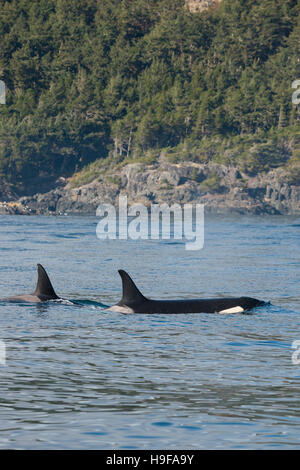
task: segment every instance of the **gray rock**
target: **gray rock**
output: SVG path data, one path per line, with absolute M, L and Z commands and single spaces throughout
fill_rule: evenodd
M 283 170 L 279 169 L 252 177 L 244 174 L 237 168 L 232 166 L 228 167 L 217 163 L 199 164 L 191 162 L 171 163 L 165 159 L 161 159 L 160 164 L 145 166 L 139 163 L 130 164 L 103 176 L 101 181 L 96 181 L 78 188 L 72 188 L 69 183 L 62 187 L 58 187 L 49 192 L 19 199 L 16 204 L 4 202 L 0 203 L 0 213 L 47 214 L 58 214 L 74 213 L 95 214 L 98 205 L 102 203 L 111 203 L 117 206 L 119 194 L 127 194 L 129 204 L 140 202 L 146 205 L 154 203 L 203 203 L 207 212 L 220 213 L 269 214 L 300 214 L 300 186 L 286 183 Z

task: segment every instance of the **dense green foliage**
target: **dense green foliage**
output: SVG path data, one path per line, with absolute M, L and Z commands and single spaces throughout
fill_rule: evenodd
M 239 164 L 247 170 L 255 172 L 282 165 L 289 159 L 299 160 L 299 111 L 291 100 L 293 80 L 300 79 L 300 0 L 224 0 L 218 9 L 200 14 L 190 14 L 181 0 L 1 0 L 0 26 L 1 41 L 0 56 L 0 77 L 7 85 L 7 105 L 0 105 L 0 176 L 23 193 L 36 180 L 70 174 L 96 159 L 109 157 L 118 161 L 143 158 L 147 155 L 159 154 L 162 148 L 174 161 L 184 158 L 202 161 L 210 159 Z

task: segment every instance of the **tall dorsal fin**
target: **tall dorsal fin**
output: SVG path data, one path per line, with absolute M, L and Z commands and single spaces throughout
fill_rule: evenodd
M 129 275 L 123 270 L 118 271 L 121 277 L 122 281 L 122 289 L 123 289 L 121 302 L 120 300 L 119 305 L 129 305 L 137 303 L 135 302 L 143 301 L 147 300 L 139 290 Z
M 37 263 L 38 279 L 36 287 L 36 288 L 33 294 L 39 297 L 45 297 L 54 299 L 58 299 L 59 298 L 56 294 L 54 290 L 50 280 L 45 270 L 42 265 L 38 264 Z

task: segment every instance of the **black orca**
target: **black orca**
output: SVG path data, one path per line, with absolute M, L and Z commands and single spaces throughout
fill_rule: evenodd
M 45 302 L 51 300 L 60 299 L 57 295 L 54 290 L 50 280 L 45 270 L 41 264 L 37 264 L 38 278 L 36 288 L 34 292 L 30 294 L 25 294 L 7 298 L 2 300 L 9 301 L 13 301 L 34 302 L 32 303 L 39 302 Z
M 123 313 L 143 313 L 150 314 L 159 313 L 164 314 L 187 313 L 241 313 L 249 310 L 255 307 L 266 304 L 264 302 L 250 297 L 228 298 L 194 299 L 192 300 L 153 300 L 146 297 L 142 294 L 128 274 L 122 270 L 118 270 L 122 280 L 123 295 L 121 301 L 107 310 Z

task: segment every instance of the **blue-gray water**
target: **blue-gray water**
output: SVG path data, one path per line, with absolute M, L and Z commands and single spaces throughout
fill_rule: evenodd
M 292 363 L 292 342 L 300 339 L 299 261 L 300 218 L 264 217 L 206 218 L 204 250 L 186 251 L 182 242 L 154 241 L 99 241 L 95 234 L 97 219 L 92 217 L 43 217 L 1 216 L 0 224 L 0 297 L 31 291 L 35 288 L 37 261 L 45 266 L 58 294 L 65 298 L 87 300 L 81 307 L 51 302 L 43 305 L 0 303 L 0 339 L 6 344 L 6 365 L 0 365 L 0 448 L 169 449 L 271 449 L 300 448 L 300 430 L 299 391 L 300 365 Z M 172 315 L 126 315 L 104 312 L 100 303 L 111 305 L 120 299 L 121 282 L 117 271 L 120 267 L 127 270 L 145 295 L 161 298 L 184 298 L 248 295 L 273 302 L 270 306 L 259 308 L 251 314 L 220 315 L 216 314 Z

